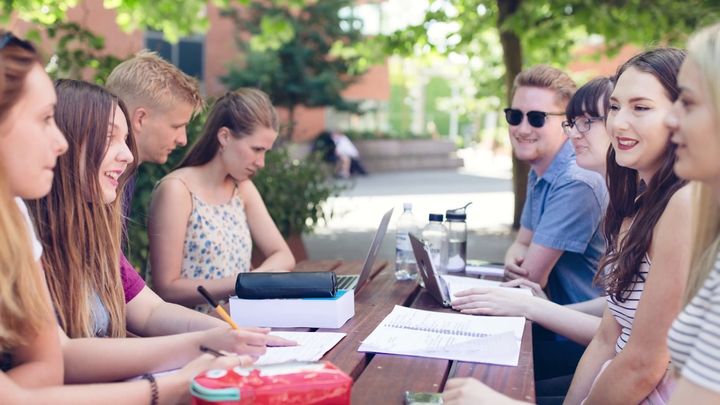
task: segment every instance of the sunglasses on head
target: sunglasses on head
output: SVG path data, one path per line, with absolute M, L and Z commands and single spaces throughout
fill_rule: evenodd
M 0 50 L 10 45 L 19 47 L 31 52 L 35 53 L 35 48 L 31 42 L 20 39 L 10 32 L 7 32 L 0 37 Z
M 565 115 L 565 113 L 551 113 L 539 111 L 529 111 L 524 114 L 521 110 L 509 108 L 505 108 L 504 111 L 507 123 L 512 126 L 516 126 L 521 124 L 524 115 L 527 116 L 528 122 L 532 127 L 539 128 L 543 127 L 546 121 L 547 116 L 556 115 L 556 116 Z

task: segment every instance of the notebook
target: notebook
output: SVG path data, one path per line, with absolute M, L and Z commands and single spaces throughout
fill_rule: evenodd
M 364 352 L 385 353 L 504 365 L 517 366 L 525 323 L 525 317 L 494 317 L 435 312 L 395 306 L 393 310 L 360 345 L 357 351 Z
M 383 215 L 379 226 L 375 234 L 361 272 L 359 275 L 341 275 L 337 276 L 337 286 L 338 290 L 343 289 L 353 289 L 356 295 L 363 285 L 368 281 L 380 247 L 386 233 L 393 210 L 392 208 Z

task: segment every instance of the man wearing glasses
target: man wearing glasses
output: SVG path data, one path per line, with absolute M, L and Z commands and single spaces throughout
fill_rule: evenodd
M 577 167 L 573 150 L 561 126 L 567 104 L 576 88 L 574 83 L 564 72 L 548 66 L 538 65 L 521 72 L 514 81 L 511 107 L 504 110 L 509 127 L 509 135 L 516 157 L 529 163 L 531 167 L 528 181 L 527 196 L 521 219 L 521 229 L 505 256 L 505 273 L 512 278 L 523 277 L 540 284 L 546 291 L 551 300 L 561 305 L 578 303 L 597 297 L 600 291 L 591 285 L 600 258 L 604 251 L 604 242 L 599 228 L 607 198 L 607 192 L 602 175 Z

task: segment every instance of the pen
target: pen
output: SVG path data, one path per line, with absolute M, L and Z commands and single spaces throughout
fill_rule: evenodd
M 199 348 L 200 351 L 205 353 L 209 353 L 216 356 L 217 357 L 225 356 L 225 354 L 220 352 L 216 350 L 203 345 L 200 345 Z
M 210 295 L 208 291 L 202 286 L 198 286 L 197 289 L 198 291 L 208 303 L 212 307 L 213 307 L 221 318 L 225 321 L 234 329 L 239 329 L 238 325 L 234 322 L 224 309 L 217 303 L 213 299 Z

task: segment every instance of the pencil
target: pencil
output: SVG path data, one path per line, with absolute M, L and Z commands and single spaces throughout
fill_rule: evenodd
M 216 356 L 217 357 L 225 356 L 225 354 L 216 350 L 203 345 L 200 345 L 199 348 L 200 351 L 205 353 L 209 353 Z
M 213 307 L 220 317 L 230 325 L 234 329 L 239 329 L 238 326 L 221 306 L 215 302 L 207 290 L 202 286 L 198 286 L 197 289 L 198 291 L 208 303 L 212 307 Z

